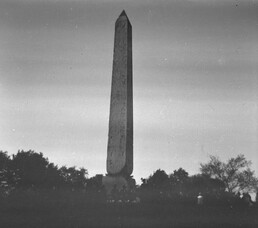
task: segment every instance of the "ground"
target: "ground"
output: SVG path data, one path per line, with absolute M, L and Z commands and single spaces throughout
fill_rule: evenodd
M 31 228 L 29 227 L 37 228 L 74 228 L 97 227 L 149 227 L 194 227 L 198 228 L 203 227 L 228 227 L 241 227 L 245 228 L 254 227 L 258 227 L 258 220 L 257 215 L 258 209 L 256 206 L 250 207 L 246 206 L 242 207 L 238 206 L 234 207 L 218 205 L 205 205 L 199 206 L 195 204 L 191 204 L 166 202 L 142 202 L 137 204 L 127 203 L 106 203 L 93 197 L 88 197 L 83 194 L 63 195 L 56 193 L 56 195 L 28 194 L 27 193 L 14 196 L 7 199 L 1 199 L 0 218 L 0 228 Z

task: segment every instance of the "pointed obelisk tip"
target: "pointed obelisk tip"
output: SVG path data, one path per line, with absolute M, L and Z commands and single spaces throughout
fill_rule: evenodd
M 126 10 L 123 10 L 119 17 L 124 16 L 128 17 L 127 16 L 127 15 L 125 11 Z

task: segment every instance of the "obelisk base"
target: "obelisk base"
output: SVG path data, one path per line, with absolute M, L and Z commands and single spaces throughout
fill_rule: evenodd
M 114 175 L 116 176 L 111 175 L 107 175 L 103 177 L 102 182 L 102 183 L 105 188 L 107 195 L 110 195 L 114 189 L 115 191 L 128 190 L 126 191 L 133 189 L 135 186 L 135 180 L 130 177 L 128 178 L 123 177 L 125 176 L 119 175 Z

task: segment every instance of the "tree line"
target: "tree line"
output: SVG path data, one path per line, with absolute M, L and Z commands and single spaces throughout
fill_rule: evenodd
M 205 195 L 215 198 L 221 198 L 226 194 L 235 195 L 240 192 L 248 192 L 250 193 L 258 191 L 258 181 L 253 170 L 251 170 L 251 162 L 246 159 L 244 155 L 239 155 L 234 158 L 230 158 L 227 162 L 222 162 L 217 156 L 210 156 L 210 160 L 206 163 L 200 163 L 200 173 L 195 175 L 190 176 L 187 171 L 182 168 L 175 170 L 171 174 L 167 174 L 164 170 L 159 169 L 146 178 L 142 178 L 140 186 L 136 186 L 136 190 L 140 192 L 142 197 L 147 197 L 150 193 L 152 198 L 184 198 L 196 196 L 200 192 Z M 84 168 L 80 168 L 63 166 L 59 167 L 43 156 L 43 153 L 38 153 L 32 150 L 27 151 L 19 150 L 15 155 L 9 156 L 7 152 L 0 151 L 0 194 L 9 193 L 15 190 L 38 189 L 49 189 L 53 190 L 60 189 L 65 189 L 73 191 L 80 190 L 95 192 L 99 192 L 103 190 L 102 181 L 102 175 L 98 175 L 88 178 L 88 170 Z
M 258 189 L 258 180 L 255 176 L 255 172 L 250 168 L 251 162 L 246 159 L 244 155 L 240 154 L 234 158 L 230 158 L 227 162 L 222 162 L 218 157 L 214 156 L 210 156 L 210 160 L 206 163 L 200 163 L 200 173 L 195 175 L 191 176 L 182 168 L 176 170 L 171 174 L 167 174 L 164 170 L 160 170 L 160 169 L 156 171 L 146 179 L 141 178 L 143 183 L 142 185 L 143 187 L 150 188 L 166 189 L 168 188 L 173 189 L 178 192 L 179 191 L 187 191 L 189 188 L 192 189 L 198 188 L 197 189 L 205 191 L 211 190 L 215 191 L 220 189 L 229 193 L 246 192 L 256 192 Z
M 10 190 L 15 189 L 26 189 L 30 188 L 39 189 L 47 189 L 66 188 L 75 189 L 84 188 L 86 185 L 88 175 L 88 171 L 84 168 L 69 167 L 63 166 L 59 168 L 58 166 L 53 163 L 49 162 L 48 159 L 43 156 L 43 153 L 38 153 L 32 150 L 27 151 L 19 150 L 16 155 L 9 156 L 7 152 L 0 151 L 0 186 L 2 189 L 6 189 Z

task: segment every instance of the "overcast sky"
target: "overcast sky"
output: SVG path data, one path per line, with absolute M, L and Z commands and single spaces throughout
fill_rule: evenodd
M 139 184 L 141 177 L 146 177 L 159 168 L 164 169 L 168 174 L 181 167 L 193 175 L 199 172 L 200 162 L 207 162 L 210 154 L 219 156 L 224 160 L 242 153 L 252 162 L 258 176 L 257 150 L 258 145 L 258 1 L 244 0 L 162 0 L 158 1 L 150 0 L 97 0 L 91 1 L 83 0 L 0 0 L 0 149 L 15 154 L 19 149 L 40 151 L 55 164 L 88 168 L 90 176 L 106 172 L 107 140 L 114 37 L 114 22 L 124 8 L 132 24 L 133 34 L 134 125 L 134 176 Z

